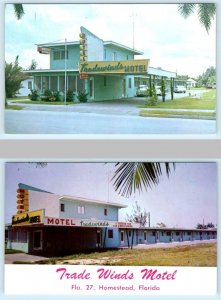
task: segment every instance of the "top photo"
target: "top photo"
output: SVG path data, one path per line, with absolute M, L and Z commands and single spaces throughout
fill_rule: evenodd
M 33 134 L 104 135 L 112 137 L 116 135 L 131 135 L 148 137 L 154 135 L 213 135 L 217 133 L 216 126 L 216 3 L 154 4 L 38 4 L 5 4 L 5 134 Z

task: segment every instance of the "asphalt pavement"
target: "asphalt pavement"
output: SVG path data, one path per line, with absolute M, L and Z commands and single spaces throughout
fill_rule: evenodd
M 71 112 L 41 111 L 19 110 L 5 110 L 5 133 L 12 134 L 72 134 L 76 135 L 83 134 L 115 134 L 139 134 L 143 135 L 158 134 L 216 134 L 216 120 L 204 120 L 169 118 L 159 118 L 155 117 L 149 118 L 144 118 L 139 116 L 125 115 L 89 113 Z

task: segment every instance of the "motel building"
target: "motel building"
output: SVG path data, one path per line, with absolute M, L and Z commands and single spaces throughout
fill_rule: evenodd
M 60 256 L 82 251 L 90 251 L 98 249 L 107 249 L 125 247 L 132 247 L 136 245 L 143 244 L 166 243 L 199 240 L 208 240 L 217 238 L 217 229 L 192 229 L 170 228 L 160 228 L 144 227 L 140 228 L 138 224 L 121 221 L 118 218 L 118 211 L 127 206 L 107 201 L 101 201 L 70 196 L 58 195 L 30 186 L 20 183 L 17 190 L 17 210 L 16 214 L 12 216 L 12 223 L 7 225 L 7 245 L 8 249 L 14 249 L 38 255 L 53 256 Z
M 50 69 L 27 70 L 26 72 L 34 77 L 34 85 L 33 89 L 39 90 L 43 95 L 46 90 L 62 92 L 64 96 L 65 91 L 73 91 L 75 101 L 77 98 L 77 94 L 83 91 L 88 93 L 88 101 L 110 100 L 134 97 L 139 84 L 146 84 L 150 87 L 154 84 L 159 86 L 164 79 L 168 90 L 174 87 L 174 81 L 176 77 L 176 73 L 149 66 L 149 59 L 135 59 L 135 57 L 144 54 L 139 51 L 112 41 L 104 41 L 83 27 L 80 27 L 79 41 L 67 42 L 37 44 L 37 49 L 39 53 L 48 54 L 50 58 Z M 173 92 L 170 97 L 173 98 Z

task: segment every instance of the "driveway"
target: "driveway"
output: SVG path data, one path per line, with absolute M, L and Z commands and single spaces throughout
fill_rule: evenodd
M 5 264 L 14 264 L 12 263 L 16 261 L 29 262 L 35 262 L 44 260 L 48 260 L 49 259 L 44 257 L 31 255 L 24 253 L 15 253 L 13 254 L 5 254 Z

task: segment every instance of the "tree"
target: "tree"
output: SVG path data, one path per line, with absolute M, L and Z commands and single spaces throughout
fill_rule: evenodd
M 211 222 L 206 225 L 199 223 L 197 224 L 196 228 L 199 229 L 204 229 L 215 228 L 215 225 Z
M 205 86 L 206 86 L 211 83 L 211 84 L 216 82 L 216 67 L 215 69 L 212 65 L 211 67 L 207 68 L 205 72 L 202 73 L 204 74 L 199 75 L 197 79 L 197 85 L 198 87 Z
M 29 70 L 36 70 L 37 68 L 38 63 L 33 59 L 32 59 L 31 63 L 28 69 Z
M 166 227 L 165 223 L 161 222 L 159 223 L 157 223 L 157 227 L 162 228 L 166 228 Z
M 142 193 L 143 188 L 146 190 L 152 187 L 152 185 L 157 185 L 159 182 L 162 174 L 162 170 L 163 166 L 168 177 L 169 177 L 171 170 L 171 165 L 175 169 L 175 163 L 143 162 L 128 162 L 124 163 L 115 163 L 116 169 L 114 175 L 112 178 L 114 187 L 117 192 L 123 196 L 127 197 L 136 192 L 137 190 Z
M 21 82 L 29 77 L 23 72 L 21 65 L 20 67 L 18 61 L 18 56 L 17 56 L 14 63 L 9 63 L 5 62 L 5 88 L 6 98 L 10 98 L 15 96 L 18 91 L 22 86 Z
M 17 19 L 19 20 L 23 17 L 24 13 L 23 5 L 21 4 L 13 4 L 14 8 L 14 12 L 16 16 Z
M 148 214 L 145 209 L 142 211 L 140 206 L 138 204 L 136 200 L 135 205 L 134 207 L 133 205 L 133 210 L 131 215 L 128 215 L 127 213 L 126 217 L 127 221 L 134 223 L 136 223 L 140 225 L 140 227 L 145 227 L 146 224 L 148 220 Z
M 213 18 L 214 19 L 216 12 L 216 7 L 215 3 L 201 3 L 197 4 L 191 3 L 186 3 L 184 4 L 180 4 L 178 5 L 178 9 L 181 15 L 185 18 L 189 17 L 192 13 L 197 10 L 198 17 L 200 22 L 202 26 L 203 25 L 207 32 L 208 33 L 210 28 L 211 28 Z

